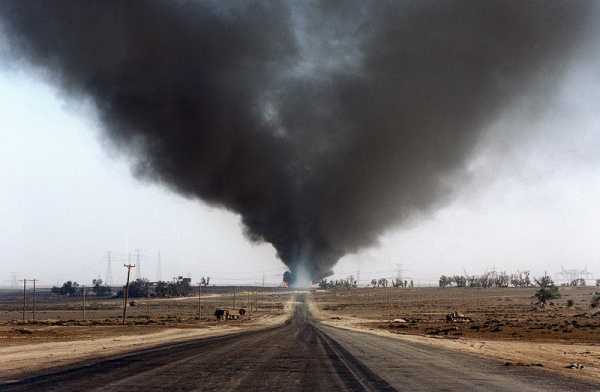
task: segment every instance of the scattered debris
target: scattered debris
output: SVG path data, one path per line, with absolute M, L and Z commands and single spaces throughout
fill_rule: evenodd
M 530 363 L 528 364 L 520 362 L 506 362 L 505 361 L 504 366 L 514 366 L 533 367 L 544 367 L 544 365 L 540 363 Z
M 470 322 L 473 320 L 461 313 L 455 311 L 446 315 L 446 321 L 449 322 Z
M 566 368 L 573 369 L 583 369 L 584 367 L 584 365 L 579 363 L 571 363 L 571 364 L 566 366 Z
M 390 327 L 396 329 L 409 328 L 407 320 L 400 318 L 399 318 L 391 321 L 389 325 Z

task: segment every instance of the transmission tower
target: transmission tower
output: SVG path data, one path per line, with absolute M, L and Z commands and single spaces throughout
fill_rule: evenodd
M 587 266 L 583 269 L 566 269 L 561 265 L 561 271 L 558 273 L 562 278 L 565 281 L 563 282 L 568 284 L 576 280 L 581 279 L 585 280 L 590 278 L 592 274 L 587 270 Z

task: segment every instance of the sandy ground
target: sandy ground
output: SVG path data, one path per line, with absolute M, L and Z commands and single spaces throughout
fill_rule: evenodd
M 128 307 L 128 316 L 133 320 L 139 321 L 145 318 L 153 319 L 161 322 L 171 318 L 179 318 L 183 319 L 195 317 L 198 313 L 198 305 L 201 305 L 203 315 L 213 315 L 215 308 L 239 309 L 243 307 L 247 310 L 259 308 L 264 311 L 278 311 L 293 293 L 281 288 L 259 288 L 255 291 L 232 291 L 222 291 L 220 287 L 206 289 L 220 290 L 217 292 L 202 292 L 200 304 L 197 296 L 161 298 L 154 297 L 146 298 L 131 298 L 129 303 L 134 305 Z M 83 319 L 83 296 L 73 296 L 75 297 L 52 295 L 48 289 L 38 290 L 35 297 L 36 312 L 34 318 L 34 297 L 30 289 L 26 294 L 25 313 L 23 313 L 23 292 L 16 290 L 0 290 L 0 326 L 5 323 L 15 324 L 19 322 L 36 320 L 47 321 L 60 321 L 69 323 L 73 321 L 79 321 Z M 120 318 L 122 314 L 122 298 L 97 298 L 91 294 L 86 297 L 86 319 L 102 322 L 107 320 Z
M 289 318 L 292 306 L 288 303 L 286 311 L 280 314 L 272 315 L 268 314 L 257 317 L 245 323 L 234 323 L 224 322 L 213 325 L 194 328 L 190 327 L 181 328 L 175 327 L 165 328 L 157 332 L 130 334 L 126 326 L 123 333 L 113 332 L 114 336 L 96 337 L 74 340 L 32 344 L 17 344 L 0 348 L 0 379 L 4 381 L 23 375 L 41 371 L 48 368 L 62 366 L 81 361 L 105 357 L 128 352 L 134 350 L 152 347 L 160 344 L 176 342 L 199 338 L 224 335 L 238 332 L 262 329 L 282 324 Z
M 311 323 L 301 297 L 300 303 L 294 310 L 292 318 L 280 327 L 244 334 L 224 336 L 214 339 L 191 340 L 160 350 L 148 350 L 120 356 L 118 361 L 88 363 L 83 366 L 76 365 L 67 372 L 56 373 L 0 387 L 5 392 L 44 391 L 78 392 L 91 390 L 114 391 L 287 391 L 388 391 L 392 390 L 429 391 L 461 391 L 465 390 L 538 392 L 557 391 L 599 391 L 600 384 L 593 384 L 551 373 L 539 368 L 511 367 L 499 366 L 496 361 L 462 353 L 409 342 L 319 325 Z
M 542 366 L 547 369 L 558 372 L 564 375 L 579 377 L 595 381 L 600 381 L 600 344 L 596 343 L 589 344 L 577 343 L 563 344 L 559 343 L 495 340 L 459 337 L 421 336 L 413 334 L 407 334 L 394 330 L 369 327 L 374 320 L 347 316 L 340 316 L 334 312 L 325 311 L 311 301 L 310 306 L 312 315 L 324 324 L 335 327 L 350 330 L 365 332 L 372 334 L 465 352 L 499 359 L 506 362 L 507 366 Z M 568 366 L 575 363 L 583 365 L 583 369 L 569 369 Z

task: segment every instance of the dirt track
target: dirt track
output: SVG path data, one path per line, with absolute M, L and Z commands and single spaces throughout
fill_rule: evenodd
M 370 335 L 313 324 L 305 305 L 301 303 L 297 306 L 291 321 L 284 326 L 261 331 L 197 340 L 129 354 L 121 357 L 54 370 L 53 374 L 35 376 L 10 385 L 0 385 L 0 391 L 78 391 L 82 390 L 131 391 L 169 390 L 174 391 L 213 390 L 266 391 L 279 390 L 292 391 L 345 390 L 352 391 L 375 390 L 478 390 L 507 391 L 600 390 L 600 385 L 573 380 L 549 373 L 542 369 L 507 367 L 495 360 L 486 360 L 466 354 Z

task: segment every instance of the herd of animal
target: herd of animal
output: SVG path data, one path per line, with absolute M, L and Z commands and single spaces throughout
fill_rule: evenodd
M 221 308 L 217 308 L 214 314 L 218 321 L 219 320 L 236 320 L 241 318 L 241 317 L 245 316 L 246 312 L 246 310 L 242 308 L 237 311 L 237 315 L 234 310 L 225 309 Z

